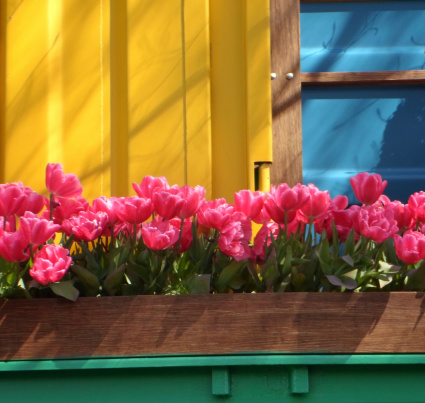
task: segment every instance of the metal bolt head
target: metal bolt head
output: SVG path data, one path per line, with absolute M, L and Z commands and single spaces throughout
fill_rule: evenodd
M 277 78 L 277 74 L 275 73 L 271 73 L 271 80 L 273 80 Z
M 293 79 L 294 78 L 294 74 L 290 72 L 291 73 L 287 73 L 286 75 L 286 79 L 289 80 Z

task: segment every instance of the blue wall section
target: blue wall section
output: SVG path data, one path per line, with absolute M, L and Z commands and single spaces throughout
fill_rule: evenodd
M 370 71 L 425 69 L 425 1 L 352 2 L 301 3 L 301 71 L 305 72 Z
M 352 203 L 356 202 L 350 186 L 348 178 L 361 171 L 378 172 L 389 182 L 385 193 L 391 198 L 406 202 L 410 194 L 420 190 L 425 190 L 425 86 L 407 86 L 324 87 L 310 87 L 302 89 L 302 107 L 304 183 L 313 183 L 321 189 L 328 189 L 333 197 L 338 194 L 346 194 Z

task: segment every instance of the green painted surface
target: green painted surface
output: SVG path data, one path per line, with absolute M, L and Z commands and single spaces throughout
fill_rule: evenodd
M 130 358 L 0 362 L 0 385 L 1 401 L 10 402 L 192 402 L 198 403 L 223 401 L 238 402 L 304 402 L 331 403 L 335 402 L 384 403 L 424 402 L 423 381 L 425 377 L 425 355 L 266 355 L 150 357 Z

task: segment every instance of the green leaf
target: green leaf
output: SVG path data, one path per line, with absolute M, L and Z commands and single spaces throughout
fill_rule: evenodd
M 352 229 L 349 234 L 345 242 L 344 247 L 344 255 L 346 255 L 353 256 L 355 247 L 355 233 L 354 229 Z
M 274 253 L 271 253 L 271 254 L 261 270 L 261 276 L 264 280 L 265 286 L 266 284 L 266 289 L 267 291 L 271 291 L 274 287 L 279 279 L 280 275 L 277 265 L 276 259 L 274 257 Z
M 238 273 L 241 268 L 244 267 L 245 263 L 244 261 L 236 262 L 238 261 L 233 261 L 222 270 L 218 279 L 216 283 L 217 290 L 221 293 L 225 292 L 230 282 Z
M 343 287 L 350 290 L 357 288 L 357 282 L 353 279 L 349 277 L 345 276 L 341 276 L 339 277 L 332 275 L 327 275 L 325 276 L 332 285 L 336 286 Z
M 210 293 L 210 289 L 211 275 L 209 274 L 203 274 L 201 275 L 195 275 L 189 278 L 184 281 L 184 285 L 190 294 L 208 294 Z
M 124 274 L 126 266 L 123 264 L 108 275 L 105 279 L 103 283 L 103 287 L 107 292 L 110 295 L 115 295 L 117 292 L 120 286 L 123 284 Z
M 350 267 L 354 267 L 354 262 L 350 255 L 344 255 L 346 256 L 342 256 L 341 259 L 349 265 Z
M 74 264 L 71 267 L 71 271 L 82 281 L 85 286 L 97 291 L 99 291 L 100 284 L 98 279 L 95 275 L 85 268 L 81 266 Z
M 405 286 L 406 291 L 425 291 L 425 263 L 423 263 L 415 270 L 413 269 L 408 272 L 407 282 Z
M 334 221 L 332 218 L 332 256 L 335 260 L 339 255 L 339 249 L 338 234 L 336 226 Z M 323 231 L 322 236 L 327 236 L 325 231 Z
M 52 283 L 51 282 L 50 287 L 55 294 L 62 297 L 74 302 L 78 299 L 79 293 L 79 292 L 74 286 L 72 281 L 63 281 L 61 282 Z
M 316 255 L 318 256 L 320 264 L 322 270 L 325 275 L 329 275 L 333 273 L 331 264 L 332 260 L 328 238 L 327 240 L 326 236 L 321 238 L 318 249 L 316 251 Z
M 385 273 L 396 273 L 400 271 L 401 267 L 401 266 L 396 265 L 392 264 L 382 261 L 380 261 L 379 264 L 379 268 Z
M 298 259 L 292 259 L 292 252 L 291 248 L 288 248 L 286 252 L 286 255 L 283 262 L 280 263 L 283 264 L 281 268 L 281 273 L 284 277 L 285 276 L 290 273 L 292 267 L 295 260 L 300 260 Z M 295 264 L 299 264 L 297 261 Z

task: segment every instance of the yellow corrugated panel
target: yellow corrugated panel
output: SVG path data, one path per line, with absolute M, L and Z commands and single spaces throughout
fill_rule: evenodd
M 211 16 L 212 100 L 213 193 L 215 197 L 224 197 L 229 200 L 233 200 L 233 193 L 239 189 L 254 189 L 254 166 L 256 162 L 272 162 L 271 113 L 269 1 L 265 0 L 241 0 L 237 1 L 215 0 L 210 2 Z M 267 181 L 266 166 L 263 166 L 260 175 L 262 191 L 268 187 Z
M 137 0 L 1 0 L 0 29 L 0 73 L 4 91 L 0 100 L 0 134 L 1 182 L 22 181 L 40 192 L 44 192 L 44 170 L 47 162 L 62 162 L 66 171 L 78 174 L 85 188 L 84 195 L 90 199 L 100 195 L 132 195 L 131 182 L 140 182 L 144 175 L 165 175 L 171 183 L 206 186 L 209 197 L 226 197 L 231 200 L 235 190 L 254 187 L 254 162 L 271 161 L 269 39 L 268 0 L 169 0 L 165 1 Z
M 129 138 L 129 180 L 140 182 L 144 175 L 166 176 L 170 184 L 191 185 L 202 184 L 211 190 L 210 123 L 210 104 L 209 89 L 210 85 L 208 3 L 200 0 L 171 0 L 159 2 L 148 0 L 128 0 L 128 50 Z
M 4 139 L 4 148 L 1 152 L 4 163 L 3 181 L 21 180 L 38 191 L 44 191 L 44 170 L 47 162 L 62 162 L 67 170 L 75 172 L 81 177 L 87 195 L 92 197 L 109 191 L 109 149 L 107 141 L 109 128 L 108 103 L 106 99 L 106 87 L 104 43 L 105 37 L 106 1 L 93 0 L 77 1 L 41 0 L 7 1 L 2 19 L 6 19 L 5 74 L 5 102 L 3 135 Z

